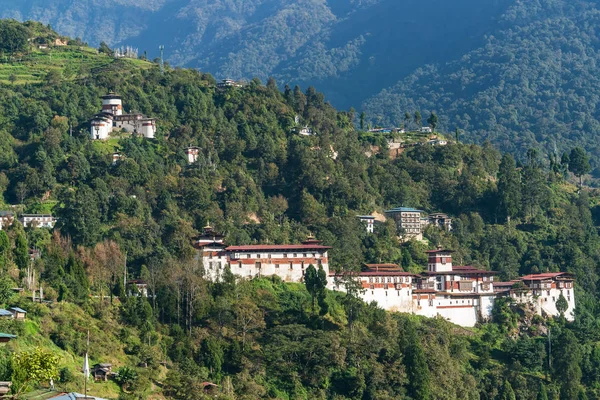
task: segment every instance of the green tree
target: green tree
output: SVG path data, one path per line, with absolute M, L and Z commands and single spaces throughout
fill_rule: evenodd
M 567 311 L 568 307 L 568 303 L 566 299 L 562 293 L 560 293 L 559 297 L 556 302 L 556 307 L 558 312 L 562 315 Z
M 11 299 L 14 293 L 13 290 L 14 286 L 13 282 L 7 274 L 0 274 L 0 305 L 5 304 Z
M 438 119 L 437 115 L 433 112 L 431 112 L 431 113 L 427 120 L 428 125 L 431 127 L 433 132 L 435 132 L 435 130 L 438 124 Z
M 363 131 L 364 131 L 365 123 L 365 112 L 361 112 L 360 117 L 360 130 Z
M 410 113 L 406 112 L 404 116 L 404 127 L 407 131 L 408 128 L 408 125 L 412 119 L 412 117 Z
M 312 312 L 314 315 L 315 311 L 316 299 L 324 295 L 327 283 L 327 278 L 322 266 L 319 266 L 318 272 L 311 263 L 306 270 L 304 278 L 305 285 L 307 289 L 311 296 L 312 302 Z
M 516 216 L 521 206 L 521 186 L 519 174 L 516 168 L 516 164 L 512 156 L 506 153 L 502 158 L 498 173 L 498 193 L 499 211 L 501 216 L 509 220 L 512 216 Z
M 405 362 L 408 381 L 408 393 L 411 398 L 422 400 L 427 400 L 431 397 L 430 378 L 430 372 L 427 363 L 427 359 L 419 338 L 416 333 L 416 329 L 411 322 L 407 330 L 407 338 L 406 336 L 407 346 L 405 352 Z
M 29 251 L 28 242 L 25 233 L 22 229 L 17 229 L 17 234 L 15 240 L 14 256 L 14 260 L 17 266 L 22 270 L 26 270 L 29 264 Z
M 572 149 L 569 156 L 569 162 L 568 167 L 571 172 L 580 179 L 580 187 L 582 186 L 582 182 L 583 176 L 591 171 L 591 166 L 589 162 L 589 158 L 587 154 L 583 148 L 578 146 Z
M 536 399 L 537 400 L 548 400 L 548 396 L 547 392 L 546 387 L 543 383 L 540 383 L 540 385 Z
M 552 363 L 554 379 L 560 384 L 560 398 L 568 400 L 576 400 L 580 390 L 580 385 L 582 374 L 581 367 L 582 355 L 581 348 L 574 334 L 571 330 L 565 328 L 555 340 L 555 345 L 553 345 Z
M 27 51 L 27 46 L 30 35 L 29 29 L 22 24 L 14 20 L 0 20 L 0 52 L 11 53 Z
M 33 385 L 38 383 L 47 382 L 52 379 L 57 379 L 59 375 L 58 366 L 59 357 L 51 352 L 38 347 L 32 350 L 18 353 L 13 353 L 11 360 L 13 374 L 12 378 L 13 386 L 13 392 L 16 398 L 19 398 L 21 394 Z
M 10 255 L 10 242 L 8 236 L 5 231 L 1 230 L 0 231 L 0 266 L 2 269 L 6 269 L 7 265 Z
M 414 121 L 418 128 L 420 128 L 422 124 L 422 117 L 420 111 L 417 110 L 414 114 Z
M 516 400 L 516 396 L 512 387 L 509 381 L 505 380 L 502 387 L 498 397 L 499 400 Z
M 110 48 L 104 41 L 102 41 L 99 46 L 98 51 L 101 53 L 111 56 L 113 55 L 113 51 Z

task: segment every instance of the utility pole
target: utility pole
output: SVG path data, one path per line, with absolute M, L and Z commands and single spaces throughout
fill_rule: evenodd
M 160 70 L 161 74 L 164 74 L 164 45 L 160 45 L 159 47 L 160 53 Z

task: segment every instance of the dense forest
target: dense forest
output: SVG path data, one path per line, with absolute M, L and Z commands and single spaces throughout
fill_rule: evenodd
M 29 311 L 27 322 L 0 320 L 0 331 L 20 336 L 0 348 L 0 381 L 13 379 L 15 392 L 48 385 L 46 381 L 29 377 L 21 367 L 29 352 L 49 352 L 58 357 L 51 365 L 58 388 L 81 391 L 81 367 L 89 328 L 92 362 L 113 362 L 120 375 L 114 382 L 89 384 L 94 393 L 121 399 L 157 398 L 196 399 L 215 395 L 223 399 L 563 399 L 600 398 L 600 309 L 598 280 L 600 271 L 600 193 L 573 184 L 589 169 L 586 152 L 576 146 L 557 158 L 532 149 L 519 161 L 486 143 L 482 146 L 452 142 L 446 146 L 416 146 L 391 159 L 385 138 L 354 129 L 354 111 L 336 111 L 315 88 L 279 88 L 272 78 L 264 85 L 256 78 L 243 87 L 218 88 L 213 77 L 195 70 L 139 65 L 99 52 L 97 68 L 74 68 L 68 77 L 53 69 L 38 83 L 5 82 L 0 90 L 0 210 L 52 213 L 59 218 L 55 230 L 25 228 L 17 221 L 0 232 L 0 307 L 19 305 Z M 576 275 L 576 319 L 570 324 L 562 318 L 546 320 L 508 302 L 497 302 L 493 322 L 465 330 L 443 320 L 388 313 L 345 293 L 329 292 L 314 310 L 306 286 L 265 278 L 246 281 L 227 273 L 221 282 L 206 282 L 195 258 L 191 239 L 208 223 L 226 235 L 227 244 L 298 243 L 311 233 L 333 247 L 329 257 L 334 270 L 358 270 L 364 262 L 396 262 L 408 271 L 421 272 L 426 264 L 424 250 L 440 245 L 456 250 L 457 261 L 497 271 L 503 280 L 530 272 L 567 271 Z M 368 234 L 355 216 L 401 205 L 446 212 L 455 217 L 453 234 L 429 228 L 426 242 L 399 243 L 394 223 L 379 223 L 374 234 Z M 159 132 L 155 140 L 126 136 L 91 142 L 88 121 L 100 110 L 100 97 L 112 90 L 123 96 L 125 108 L 158 118 Z M 123 287 L 123 275 L 147 281 L 150 297 L 135 296 L 135 287 Z M 32 303 L 30 295 L 32 270 L 44 289 L 45 304 Z M 2 21 L 0 33 L 13 31 L 31 35 L 31 27 Z M 189 166 L 184 149 L 192 144 L 201 148 L 199 161 Z M 306 138 L 295 133 L 296 116 L 317 133 Z M 15 55 L 35 51 L 17 40 L 23 46 L 2 49 Z M 29 249 L 39 249 L 42 256 L 30 264 Z M 113 165 L 112 153 L 118 150 L 124 158 Z M 17 56 L 0 68 L 21 64 Z M 13 294 L 14 286 L 25 287 L 23 294 Z M 80 51 L 78 43 L 61 51 Z M 206 381 L 219 385 L 206 391 Z

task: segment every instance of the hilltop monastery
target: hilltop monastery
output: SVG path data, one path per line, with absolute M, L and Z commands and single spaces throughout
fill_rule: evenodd
M 122 97 L 114 93 L 110 93 L 102 97 L 102 111 L 91 120 L 90 133 L 91 140 L 103 140 L 108 139 L 110 134 L 114 131 L 120 129 L 132 134 L 138 134 L 146 138 L 154 139 L 156 132 L 156 119 L 147 117 L 140 113 L 123 113 Z
M 428 251 L 428 264 L 427 271 L 417 274 L 404 271 L 396 264 L 366 264 L 361 272 L 349 273 L 335 273 L 329 271 L 328 252 L 331 248 L 311 237 L 301 244 L 281 245 L 259 245 L 227 246 L 222 235 L 207 226 L 201 235 L 194 240 L 198 260 L 201 264 L 208 279 L 219 280 L 227 265 L 233 274 L 245 278 L 276 275 L 286 282 L 302 282 L 306 268 L 310 265 L 323 268 L 328 275 L 328 287 L 332 290 L 345 291 L 344 282 L 351 278 L 362 289 L 359 295 L 365 302 L 375 301 L 381 308 L 391 311 L 410 313 L 431 317 L 440 316 L 458 325 L 472 327 L 477 323 L 490 320 L 495 300 L 500 297 L 511 297 L 516 303 L 530 304 L 537 314 L 545 316 L 559 316 L 556 304 L 561 294 L 566 299 L 568 307 L 565 313 L 565 318 L 572 321 L 575 304 L 574 291 L 574 278 L 572 274 L 559 272 L 528 275 L 510 282 L 498 282 L 494 280 L 495 272 L 478 269 L 474 267 L 453 265 L 451 250 L 440 249 Z

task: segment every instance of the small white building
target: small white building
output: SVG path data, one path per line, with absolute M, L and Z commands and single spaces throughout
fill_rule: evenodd
M 311 128 L 307 126 L 302 127 L 304 128 L 299 129 L 298 133 L 303 136 L 311 136 L 315 135 L 315 133 L 312 128 Z
M 185 151 L 188 161 L 189 164 L 193 164 L 197 162 L 199 157 L 200 152 L 200 148 L 195 146 L 191 146 L 186 148 Z
M 114 152 L 113 154 L 112 152 L 112 165 L 115 166 L 126 157 L 122 154 L 118 152 Z
M 52 229 L 56 223 L 57 219 L 50 214 L 23 214 L 17 219 L 20 221 L 24 228 L 32 227 L 37 228 L 48 228 Z
M 0 230 L 1 230 L 12 225 L 15 218 L 14 213 L 11 211 L 0 211 Z
M 428 126 L 424 126 L 420 128 L 420 132 L 423 133 L 432 133 L 432 128 Z
M 365 224 L 367 232 L 369 233 L 373 233 L 374 229 L 375 217 L 370 215 L 360 215 L 356 217 L 364 224 Z
M 222 79 L 221 81 L 217 83 L 217 87 L 220 88 L 236 87 L 237 88 L 241 87 L 244 85 L 240 82 L 236 81 L 235 80 L 226 78 L 227 79 Z
M 428 215 L 427 219 L 427 223 L 434 225 L 441 229 L 448 231 L 452 231 L 452 220 L 447 214 L 443 213 L 433 213 Z

